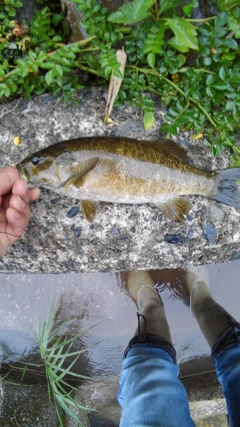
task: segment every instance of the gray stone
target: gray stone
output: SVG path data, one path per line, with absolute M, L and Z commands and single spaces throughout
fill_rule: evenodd
M 187 197 L 191 205 L 190 215 L 184 223 L 175 223 L 167 219 L 156 207 L 145 205 L 100 204 L 92 228 L 81 212 L 72 218 L 66 217 L 67 212 L 78 205 L 78 201 L 68 198 L 62 198 L 50 191 L 42 190 L 39 200 L 32 204 L 32 217 L 25 233 L 21 240 L 10 248 L 7 255 L 0 261 L 0 271 L 4 273 L 11 272 L 33 272 L 102 271 L 134 270 L 139 269 L 174 268 L 189 265 L 230 261 L 240 249 L 239 239 L 240 235 L 239 225 L 240 213 L 235 209 L 202 197 Z M 119 124 L 106 126 L 103 122 L 105 107 L 104 95 L 108 87 L 95 87 L 83 90 L 77 94 L 80 104 L 70 103 L 65 109 L 59 99 L 46 94 L 32 99 L 26 104 L 26 100 L 20 100 L 16 109 L 8 114 L 16 105 L 16 100 L 4 105 L 0 115 L 1 137 L 0 149 L 1 167 L 9 164 L 14 165 L 31 153 L 64 139 L 94 135 L 114 135 L 139 139 L 151 140 L 163 136 L 159 130 L 163 120 L 164 109 L 159 106 L 159 98 L 154 98 L 156 106 L 156 122 L 153 128 L 148 131 L 144 130 L 141 113 L 138 108 L 126 106 L 113 110 L 113 117 Z M 192 141 L 190 135 L 181 135 L 176 139 L 182 144 L 184 137 L 189 145 L 189 154 L 194 163 L 211 169 L 226 168 L 228 164 L 228 153 L 224 153 L 221 158 L 213 157 L 200 141 Z M 211 224 L 215 237 L 207 241 L 202 232 L 203 217 L 205 224 Z M 181 244 L 167 243 L 163 238 L 167 235 L 184 236 Z M 21 137 L 21 145 L 17 147 L 13 144 L 14 136 Z M 220 221 L 220 208 L 223 213 L 225 222 Z M 73 224 L 78 231 L 74 233 Z M 121 230 L 116 235 L 114 230 Z M 192 231 L 189 236 L 189 225 Z
M 203 224 L 202 227 L 203 233 L 203 237 L 207 240 L 208 244 L 212 244 L 214 241 L 216 237 L 217 231 L 216 233 L 216 229 L 214 225 L 210 223 L 206 224 Z

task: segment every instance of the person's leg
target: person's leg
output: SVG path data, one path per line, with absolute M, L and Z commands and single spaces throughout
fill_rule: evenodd
M 138 319 L 138 328 L 133 338 L 126 349 L 121 375 L 118 399 L 122 409 L 122 415 L 119 427 L 177 427 L 181 426 L 191 427 L 195 425 L 190 416 L 188 400 L 185 389 L 178 378 L 178 368 L 176 364 L 176 354 L 172 342 L 168 324 L 165 316 L 163 303 L 154 287 L 154 283 L 148 273 L 142 272 L 133 272 L 128 275 L 128 286 L 129 292 L 139 308 Z
M 220 305 L 214 300 L 206 283 L 201 281 L 197 281 L 192 284 L 187 282 L 191 297 L 191 308 L 193 313 L 197 320 L 201 330 L 207 341 L 212 351 L 212 358 L 214 362 L 218 379 L 222 386 L 227 405 L 229 421 L 231 427 L 240 427 L 240 324 Z

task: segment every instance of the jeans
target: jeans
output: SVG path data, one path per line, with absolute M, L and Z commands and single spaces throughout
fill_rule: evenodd
M 122 415 L 119 427 L 191 427 L 196 426 L 190 415 L 188 399 L 186 391 L 178 376 L 178 367 L 171 356 L 165 349 L 159 348 L 146 344 L 139 343 L 129 350 L 124 360 L 120 380 L 120 386 L 118 398 L 120 404 L 122 408 Z M 218 378 L 223 388 L 228 410 L 229 422 L 231 427 L 240 427 L 240 344 L 237 344 L 218 355 L 214 361 Z

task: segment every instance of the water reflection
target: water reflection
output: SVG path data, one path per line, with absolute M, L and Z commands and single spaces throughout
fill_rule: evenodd
M 100 377 L 112 375 L 120 372 L 123 352 L 136 327 L 136 308 L 134 303 L 128 296 L 124 288 L 126 273 L 90 273 L 74 274 L 70 273 L 57 275 L 0 275 L 1 295 L 0 306 L 1 318 L 0 341 L 0 353 L 1 361 L 6 363 L 15 362 L 18 357 L 23 354 L 27 357 L 35 353 L 37 348 L 36 325 L 37 315 L 41 325 L 46 318 L 50 307 L 60 301 L 55 324 L 59 324 L 64 319 L 69 318 L 66 334 L 76 335 L 81 331 L 87 331 L 76 344 L 79 347 L 89 347 L 88 356 L 83 358 L 76 369 L 82 369 L 84 374 Z M 209 360 L 209 349 L 189 308 L 189 296 L 184 285 L 186 273 L 183 269 L 165 270 L 150 271 L 154 281 L 159 283 L 162 298 L 180 363 L 183 375 L 213 369 Z M 238 291 L 238 272 L 240 268 L 240 262 L 207 267 L 210 281 L 210 287 L 214 298 L 237 318 L 239 309 L 240 295 Z M 203 366 L 199 362 L 200 358 L 204 361 Z

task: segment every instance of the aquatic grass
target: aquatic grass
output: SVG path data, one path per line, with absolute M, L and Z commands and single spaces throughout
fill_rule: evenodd
M 75 412 L 85 416 L 86 411 L 93 411 L 93 409 L 81 405 L 76 402 L 73 395 L 79 389 L 73 384 L 80 381 L 93 381 L 93 378 L 71 371 L 74 365 L 82 354 L 86 352 L 88 348 L 74 350 L 73 347 L 77 339 L 84 335 L 87 331 L 80 332 L 80 333 L 71 337 L 63 335 L 63 331 L 70 319 L 66 319 L 57 326 L 55 326 L 55 322 L 57 310 L 57 307 L 52 307 L 42 327 L 40 324 L 39 319 L 37 319 L 37 331 L 39 350 L 41 358 L 41 362 L 28 362 L 19 360 L 20 365 L 23 365 L 22 381 L 26 373 L 29 368 L 43 368 L 47 381 L 47 386 L 50 405 L 54 401 L 57 413 L 61 427 L 64 427 L 64 417 L 63 412 L 67 416 L 71 417 L 79 426 L 84 427 L 84 425 Z M 69 358 L 73 358 L 67 366 L 63 365 L 69 361 Z M 19 367 L 11 366 L 14 368 L 20 369 Z

